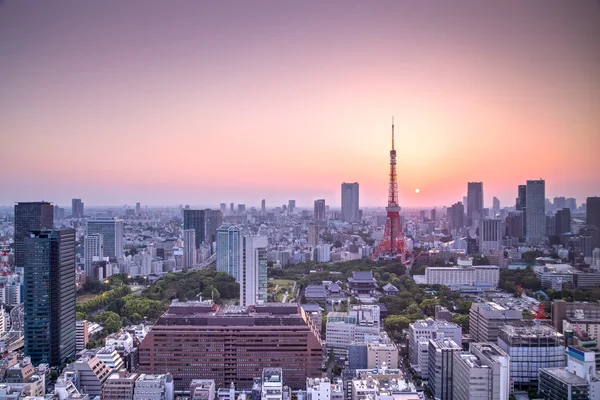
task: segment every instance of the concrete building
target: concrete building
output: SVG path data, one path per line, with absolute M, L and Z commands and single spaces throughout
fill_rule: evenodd
M 451 288 L 460 288 L 466 286 L 486 286 L 490 288 L 497 288 L 499 280 L 500 270 L 499 266 L 487 265 L 481 266 L 457 267 L 428 267 L 425 271 L 425 280 L 428 285 L 445 285 Z
M 239 280 L 240 286 L 240 306 L 246 307 L 266 303 L 267 299 L 267 252 L 268 238 L 265 236 L 243 236 L 241 249 L 242 253 L 239 258 L 240 262 L 239 271 L 240 269 L 240 276 Z
M 379 342 L 377 341 L 366 344 L 367 350 L 367 364 L 366 368 L 373 369 L 379 369 L 385 366 L 392 368 L 398 368 L 399 354 L 397 346 L 392 341 L 386 342 Z
M 216 250 L 216 267 L 217 271 L 228 273 L 239 281 L 240 273 L 239 269 L 241 262 L 240 258 L 242 254 L 241 235 L 242 228 L 240 226 L 230 225 L 222 225 L 217 229 Z
M 87 221 L 87 235 L 100 234 L 103 238 L 102 247 L 103 245 L 103 257 L 109 257 L 110 262 L 117 262 L 118 260 L 123 254 L 124 223 L 122 219 L 111 217 L 97 217 Z
M 522 312 L 518 310 L 511 310 L 501 306 L 493 302 L 485 303 L 472 303 L 469 318 L 469 333 L 475 342 L 491 342 L 496 343 L 500 328 L 508 323 L 521 321 L 522 317 Z
M 580 324 L 585 321 L 592 324 L 600 324 L 600 304 L 596 303 L 580 302 L 567 302 L 563 300 L 554 300 L 552 303 L 551 317 L 552 315 L 552 325 L 558 332 L 563 333 L 563 328 L 565 319 L 572 326 L 576 321 Z M 580 325 L 581 329 L 589 333 L 589 329 L 583 329 L 583 325 Z
M 135 383 L 138 377 L 138 373 L 131 373 L 126 370 L 122 369 L 117 372 L 114 372 L 108 376 L 103 385 L 101 395 L 102 400 L 133 400 Z
M 184 226 L 184 230 L 191 229 L 195 231 L 195 244 L 196 250 L 200 248 L 202 244 L 207 244 L 212 246 L 212 243 L 216 241 L 217 230 L 222 224 L 222 215 L 221 210 L 204 209 L 200 210 L 184 209 L 183 212 Z
M 196 240 L 195 235 L 196 231 L 193 229 L 188 229 L 183 231 L 184 246 L 183 253 L 183 269 L 186 270 L 193 268 L 197 263 L 197 255 Z
M 76 320 L 76 351 L 78 352 L 86 348 L 88 341 L 88 320 Z
M 101 393 L 103 384 L 111 373 L 111 370 L 97 357 L 84 356 L 67 366 L 63 373 L 65 378 L 72 380 L 79 391 L 92 396 L 99 396 Z
M 327 349 L 332 349 L 336 354 L 346 356 L 348 353 L 349 346 L 353 343 L 363 343 L 365 340 L 365 335 L 378 335 L 380 331 L 380 311 L 379 306 L 373 305 L 355 305 L 347 312 L 331 312 L 327 314 L 326 329 L 326 335 L 327 339 L 326 343 Z
M 318 245 L 319 239 L 319 226 L 318 224 L 314 224 L 310 223 L 308 227 L 308 238 L 307 242 L 308 246 L 315 247 Z
M 529 245 L 539 245 L 544 243 L 544 235 L 546 231 L 545 226 L 546 221 L 545 210 L 545 180 L 528 180 L 526 186 L 527 190 L 526 201 L 526 243 Z
M 439 340 L 435 339 L 430 339 L 428 345 L 428 386 L 435 399 L 444 400 L 449 400 L 453 399 L 453 388 L 454 354 L 462 352 L 462 347 L 449 338 Z
M 77 198 L 73 198 L 72 201 L 72 218 L 83 218 L 84 216 L 84 202 L 82 202 L 82 200 Z
M 477 227 L 479 223 L 484 216 L 483 213 L 484 206 L 483 193 L 483 182 L 468 182 L 467 195 L 467 218 L 469 221 L 470 226 Z
M 261 400 L 283 400 L 283 385 L 282 368 L 264 368 L 262 374 L 262 379 Z
M 535 323 L 527 323 L 523 322 L 518 325 L 506 325 L 500 329 L 498 339 L 498 346 L 510 356 L 510 378 L 515 388 L 520 389 L 538 386 L 538 372 L 540 368 L 552 368 L 565 366 L 564 348 L 564 337 L 549 325 L 541 325 L 539 320 L 535 320 Z
M 479 230 L 479 251 L 482 253 L 487 253 L 491 251 L 498 251 L 503 249 L 502 242 L 504 231 L 503 221 L 499 219 L 491 219 L 485 218 L 480 221 Z
M 304 388 L 306 376 L 320 376 L 323 353 L 320 335 L 308 316 L 294 304 L 284 303 L 269 303 L 252 307 L 229 306 L 213 308 L 210 302 L 188 302 L 174 305 L 161 317 L 146 336 L 140 347 L 140 372 L 157 373 L 161 371 L 172 371 L 176 390 L 187 390 L 193 377 L 213 377 L 219 388 L 234 382 L 239 388 L 250 389 L 253 385 L 255 377 L 260 376 L 264 367 L 282 368 L 284 383 L 295 390 Z M 180 343 L 187 343 L 185 348 Z
M 14 263 L 16 267 L 24 267 L 24 241 L 31 231 L 40 230 L 52 229 L 54 217 L 53 213 L 54 209 L 51 203 L 43 202 L 20 202 L 15 205 L 14 212 L 15 217 L 14 222 Z
M 508 400 L 510 393 L 510 379 L 509 374 L 510 362 L 508 354 L 495 344 L 491 343 L 470 343 L 469 352 L 453 352 L 453 400 Z
M 356 182 L 352 183 L 342 183 L 341 188 L 341 220 L 345 222 L 354 223 L 360 222 L 359 211 L 359 184 Z
M 125 368 L 125 364 L 123 360 L 116 350 L 111 346 L 107 346 L 102 348 L 97 351 L 96 355 L 112 372 L 116 372 L 121 370 Z
M 153 375 L 145 374 L 140 374 L 135 383 L 133 400 L 174 400 L 174 387 L 172 375 L 168 374 L 157 374 Z
M 214 400 L 216 395 L 216 387 L 214 379 L 192 379 L 190 386 L 190 400 Z
M 403 400 L 418 400 L 419 396 L 414 386 L 405 380 L 403 373 L 398 369 L 385 368 L 382 370 L 355 370 L 356 376 L 349 380 L 347 384 L 349 389 L 346 398 L 349 400 L 367 400 L 371 399 L 380 400 L 388 400 L 392 399 Z
M 326 205 L 324 199 L 319 199 L 314 201 L 314 219 L 317 221 L 321 221 L 325 220 Z
M 423 380 L 426 380 L 428 375 L 428 367 L 429 359 L 428 355 L 429 347 L 429 340 L 434 339 L 441 340 L 447 338 L 451 339 L 459 345 L 462 345 L 462 328 L 454 323 L 429 319 L 417 321 L 409 325 L 409 339 L 408 343 L 409 357 L 409 361 L 412 367 Z
M 84 240 L 84 270 L 86 277 L 90 278 L 94 278 L 93 263 L 94 259 L 103 257 L 103 238 L 102 234 L 98 233 L 93 234 L 85 235 Z
M 596 400 L 600 399 L 600 379 L 596 371 L 596 353 L 588 349 L 580 347 L 569 346 L 567 349 L 567 368 L 542 368 L 539 372 L 539 387 L 538 392 L 545 399 L 551 400 L 574 399 L 585 399 Z

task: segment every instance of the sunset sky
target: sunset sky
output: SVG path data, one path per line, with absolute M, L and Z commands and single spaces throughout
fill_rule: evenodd
M 66 1 L 0 0 L 0 204 L 44 199 L 68 207 L 72 197 L 80 197 L 88 205 L 148 204 L 153 205 L 240 203 L 257 206 L 264 197 L 270 207 L 295 199 L 300 206 L 312 206 L 313 199 L 324 198 L 329 205 L 340 206 L 340 182 L 360 182 L 360 206 L 384 206 L 387 198 L 391 119 L 395 115 L 400 201 L 406 207 L 451 205 L 466 195 L 467 181 L 483 181 L 486 208 L 497 195 L 503 206 L 514 204 L 518 185 L 529 179 L 546 179 L 546 197 L 571 196 L 582 202 L 587 196 L 600 195 L 600 1 L 478 1 L 314 1 Z

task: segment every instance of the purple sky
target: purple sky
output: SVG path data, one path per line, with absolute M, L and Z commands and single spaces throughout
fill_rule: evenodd
M 341 181 L 361 183 L 361 205 L 385 205 L 391 116 L 395 114 L 399 153 L 400 201 L 405 206 L 449 205 L 463 197 L 468 181 L 483 181 L 486 207 L 496 195 L 504 205 L 513 204 L 517 185 L 528 179 L 546 178 L 546 196 L 586 197 L 600 194 L 600 1 L 479 1 L 282 2 L 102 1 L 9 1 L 0 2 L 0 123 L 3 187 L 0 204 L 43 198 L 66 206 L 72 197 L 80 197 L 88 204 L 217 204 L 222 201 L 257 205 L 263 197 L 273 206 L 294 198 L 299 205 L 310 205 L 315 198 L 325 198 L 328 204 L 339 205 Z

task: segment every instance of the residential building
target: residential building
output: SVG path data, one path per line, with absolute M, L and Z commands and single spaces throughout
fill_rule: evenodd
M 347 312 L 331 312 L 327 314 L 326 329 L 326 335 L 327 339 L 326 344 L 328 349 L 332 349 L 337 354 L 347 356 L 349 346 L 354 342 L 360 343 L 365 341 L 365 335 L 378 335 L 380 330 L 380 310 L 378 305 L 355 305 Z
M 84 216 L 84 204 L 81 199 L 76 198 L 72 198 L 72 217 L 75 218 L 83 218 Z
M 84 270 L 86 277 L 93 278 L 94 274 L 92 264 L 95 258 L 99 258 L 103 257 L 103 236 L 99 232 L 94 234 L 89 234 L 84 236 Z
M 341 220 L 345 222 L 354 223 L 360 222 L 359 211 L 359 184 L 356 182 L 352 183 L 342 183 L 341 188 L 341 194 L 342 192 L 341 201 L 342 206 L 341 209 Z
M 241 263 L 240 257 L 242 256 L 241 233 L 241 227 L 233 225 L 222 225 L 217 229 L 216 254 L 216 269 L 221 272 L 225 272 L 234 277 L 239 283 L 240 272 L 239 268 Z
M 530 245 L 539 245 L 544 243 L 545 225 L 546 221 L 545 210 L 545 180 L 528 180 L 527 183 L 526 208 L 526 243 Z
M 191 229 L 195 230 L 195 237 L 196 249 L 199 249 L 203 243 L 211 245 L 216 241 L 217 230 L 222 224 L 222 214 L 220 210 L 203 209 L 201 210 L 183 209 L 184 225 L 184 230 Z
M 453 400 L 508 400 L 510 392 L 510 379 L 509 375 L 510 361 L 508 354 L 495 344 L 491 343 L 470 343 L 469 352 L 453 352 Z
M 214 379 L 192 379 L 190 386 L 190 400 L 214 400 L 216 393 L 216 387 Z
M 414 386 L 406 380 L 402 372 L 399 369 L 385 368 L 382 370 L 356 370 L 354 376 L 347 383 L 348 387 L 347 396 L 347 400 L 366 400 L 373 399 L 386 400 L 390 399 L 413 400 L 419 400 L 420 398 Z
M 282 368 L 284 384 L 295 390 L 303 388 L 306 376 L 320 376 L 323 351 L 319 333 L 306 314 L 294 304 L 284 303 L 269 303 L 252 307 L 228 306 L 213 308 L 211 304 L 189 302 L 171 306 L 146 336 L 140 347 L 140 372 L 157 373 L 161 371 L 172 371 L 176 390 L 187 390 L 193 377 L 207 377 L 215 379 L 218 388 L 234 382 L 237 387 L 251 389 L 255 377 L 262 373 L 263 368 Z M 187 343 L 185 348 L 180 343 Z
M 193 229 L 187 229 L 183 231 L 184 240 L 184 244 L 183 269 L 186 270 L 193 268 L 197 263 L 197 255 L 196 240 L 195 235 L 196 231 Z
M 102 387 L 104 383 L 108 378 L 111 373 L 111 369 L 106 366 L 98 357 L 83 356 L 67 366 L 63 373 L 64 377 L 73 381 L 80 392 L 93 396 L 99 396 L 102 391 Z
M 138 373 L 131 373 L 124 369 L 114 372 L 108 376 L 103 385 L 101 395 L 102 400 L 133 400 L 135 383 L 138 377 Z
M 75 350 L 78 352 L 86 348 L 88 341 L 88 320 L 76 320 L 76 346 Z
M 476 227 L 479 225 L 479 221 L 484 217 L 483 212 L 484 205 L 483 194 L 483 182 L 468 182 L 467 195 L 467 217 L 469 221 L 470 226 Z
M 103 238 L 103 257 L 109 257 L 110 262 L 116 262 L 123 254 L 124 223 L 122 219 L 111 217 L 97 217 L 87 221 L 87 235 L 101 234 Z
M 125 364 L 123 360 L 114 347 L 111 346 L 107 346 L 102 348 L 97 351 L 96 356 L 113 372 L 117 372 L 125 368 Z
M 262 381 L 261 400 L 282 400 L 283 396 L 283 385 L 282 368 L 264 368 L 262 372 Z
M 409 362 L 417 374 L 425 381 L 428 375 L 428 367 L 429 359 L 428 355 L 429 347 L 429 340 L 434 339 L 441 340 L 447 338 L 451 339 L 460 346 L 462 345 L 462 328 L 454 323 L 441 320 L 426 319 L 417 321 L 409 325 L 409 338 L 408 342 L 409 358 Z
M 390 368 L 398 368 L 399 354 L 396 344 L 390 340 L 388 341 L 373 341 L 366 344 L 367 352 L 367 363 L 366 368 L 375 369 L 379 369 L 386 366 Z
M 24 337 L 25 354 L 30 356 L 33 364 L 47 363 L 54 367 L 60 365 L 75 353 L 76 341 L 75 310 L 75 232 L 72 228 L 52 231 L 48 230 L 34 231 L 24 239 Z
M 523 322 L 516 325 L 506 325 L 499 330 L 498 339 L 498 346 L 510 356 L 510 378 L 516 390 L 538 386 L 538 373 L 540 368 L 565 367 L 564 349 L 565 351 L 564 337 L 551 326 L 541 324 L 539 320 L 535 320 L 533 324 Z
M 469 333 L 475 342 L 496 342 L 501 327 L 508 323 L 521 321 L 522 317 L 522 312 L 518 310 L 511 310 L 493 302 L 485 303 L 472 303 L 469 316 Z
M 314 224 L 310 223 L 308 227 L 308 246 L 315 247 L 318 245 L 319 239 L 319 226 L 318 224 Z
M 314 201 L 314 219 L 317 221 L 321 221 L 325 220 L 326 207 L 325 200 L 323 199 L 318 199 Z
M 320 378 L 306 378 L 306 400 L 334 400 L 336 392 L 335 387 L 339 385 L 334 384 L 327 378 Z M 338 400 L 343 400 L 343 394 L 341 391 L 341 387 L 339 387 L 337 392 L 342 397 Z
M 430 339 L 428 345 L 428 386 L 435 399 L 444 400 L 453 400 L 453 390 L 454 355 L 462 352 L 462 347 L 449 338 L 443 339 Z
M 51 229 L 53 228 L 53 207 L 50 202 L 20 202 L 15 205 L 14 214 L 15 214 L 14 227 L 14 237 L 15 253 L 14 264 L 18 267 L 23 267 L 24 263 L 24 239 L 32 231 Z
M 166 374 L 157 374 L 153 375 L 147 374 L 140 374 L 135 383 L 133 400 L 174 400 L 174 388 L 173 377 L 168 373 Z

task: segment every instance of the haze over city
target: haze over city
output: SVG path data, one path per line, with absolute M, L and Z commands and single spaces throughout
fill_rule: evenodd
M 495 195 L 504 204 L 514 204 L 517 185 L 528 179 L 546 179 L 546 197 L 569 195 L 581 202 L 600 188 L 597 159 L 600 142 L 600 53 L 598 49 L 600 5 L 595 1 L 409 2 L 260 2 L 178 3 L 149 1 L 105 2 L 58 1 L 37 3 L 22 1 L 0 4 L 0 126 L 4 188 L 0 193 L 0 205 L 28 199 L 43 199 L 66 205 L 72 197 L 83 197 L 89 205 L 131 204 L 140 200 L 149 205 L 189 204 L 210 205 L 232 201 L 258 206 L 263 197 L 273 206 L 294 198 L 300 206 L 312 206 L 313 199 L 324 198 L 333 206 L 340 206 L 340 182 L 360 182 L 362 206 L 386 206 L 391 118 L 396 120 L 400 202 L 403 207 L 449 205 L 466 195 L 466 181 L 484 181 L 486 207 Z

